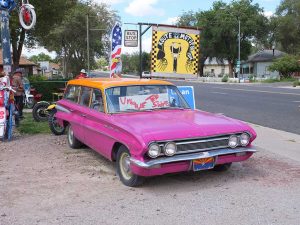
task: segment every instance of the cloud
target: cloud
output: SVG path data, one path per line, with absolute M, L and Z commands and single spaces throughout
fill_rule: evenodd
M 162 9 L 154 6 L 159 1 L 157 0 L 134 0 L 125 8 L 125 12 L 133 16 L 143 17 L 144 16 L 163 16 L 165 13 L 166 12 Z
M 271 11 L 265 11 L 264 14 L 267 18 L 269 18 L 275 14 Z
M 169 17 L 166 21 L 162 22 L 170 25 L 174 25 L 178 22 L 179 18 L 180 17 Z
M 124 1 L 125 0 L 94 0 L 95 3 L 104 3 L 108 5 L 112 5 L 120 3 Z
M 144 38 L 143 37 L 142 44 L 142 48 L 143 52 L 147 52 L 150 53 L 152 46 L 152 36 Z M 131 54 L 137 52 L 139 52 L 139 47 L 123 47 L 122 52 L 123 53 L 127 54 L 125 53 Z

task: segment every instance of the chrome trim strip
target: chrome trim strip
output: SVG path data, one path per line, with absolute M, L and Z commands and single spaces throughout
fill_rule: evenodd
M 218 156 L 223 155 L 239 153 L 248 152 L 256 152 L 257 150 L 252 147 L 250 148 L 244 148 L 232 149 L 230 148 L 215 150 L 207 152 L 196 153 L 194 154 L 177 155 L 170 157 L 165 157 L 148 161 L 146 162 L 135 159 L 131 157 L 130 159 L 131 163 L 143 168 L 150 168 L 161 164 L 168 163 L 185 161 L 189 161 L 191 160 Z
M 162 140 L 156 141 L 152 141 L 148 143 L 148 147 L 151 143 L 155 142 L 157 143 L 161 143 L 174 142 L 176 143 L 176 141 L 181 142 L 197 139 L 201 139 L 206 140 L 212 138 L 217 138 L 223 136 L 227 136 L 229 137 L 231 135 L 235 135 L 239 136 L 243 133 L 247 133 L 251 136 L 249 137 L 252 138 L 252 136 L 250 132 L 248 131 L 243 130 L 238 132 L 232 133 L 222 133 L 217 135 L 207 136 L 195 137 L 182 139 Z M 165 144 L 158 144 L 163 146 Z
M 71 113 L 71 111 L 62 106 L 58 105 L 56 105 L 55 108 L 60 111 L 67 113 Z
M 187 150 L 181 151 L 177 151 L 176 154 L 183 154 L 187 153 L 200 152 L 206 152 L 204 151 L 219 149 L 227 148 L 230 146 L 218 146 L 216 147 L 207 148 L 201 149 Z
M 175 143 L 178 145 L 190 144 L 197 143 L 211 142 L 214 141 L 225 140 L 227 139 L 228 141 L 229 137 L 222 137 L 224 138 L 220 138 L 206 139 L 198 140 L 194 141 L 190 141 L 184 142 L 185 141 L 179 142 Z

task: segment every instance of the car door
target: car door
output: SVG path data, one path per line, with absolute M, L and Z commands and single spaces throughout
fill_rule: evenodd
M 81 86 L 73 85 L 69 85 L 66 90 L 65 93 L 63 101 L 61 101 L 58 103 L 71 112 L 67 117 L 67 120 L 72 127 L 72 129 L 76 138 L 83 142 L 84 142 L 82 131 L 83 118 L 82 115 L 82 108 L 79 104 L 79 101 L 81 97 L 82 88 Z
M 111 150 L 115 141 L 114 141 L 112 132 L 114 132 L 108 121 L 109 121 L 108 115 L 104 111 L 104 105 L 103 96 L 101 90 L 97 89 L 93 89 L 92 92 L 90 101 L 89 110 L 86 111 L 84 129 L 84 141 L 87 145 L 101 154 L 106 157 L 110 159 L 111 155 Z

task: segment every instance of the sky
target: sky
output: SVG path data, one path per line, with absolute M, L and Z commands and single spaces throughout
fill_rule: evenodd
M 190 11 L 208 10 L 212 7 L 214 0 L 94 0 L 94 2 L 108 4 L 111 10 L 116 10 L 118 14 L 121 18 L 123 30 L 129 29 L 138 30 L 138 25 L 127 25 L 124 23 L 136 23 L 140 22 L 151 23 L 170 24 L 174 24 L 179 16 L 183 14 L 182 13 Z M 281 0 L 253 0 L 254 3 L 258 3 L 264 10 L 266 16 L 271 16 L 275 11 Z M 151 31 L 149 30 L 143 37 L 143 50 L 149 52 L 151 48 Z M 42 52 L 55 56 L 55 54 L 47 52 L 44 48 L 40 48 L 36 49 L 32 49 L 30 52 L 27 48 L 23 52 L 26 56 L 30 56 Z M 123 53 L 131 53 L 139 50 L 138 48 L 123 48 Z M 231 0 L 222 0 L 227 3 L 231 2 Z

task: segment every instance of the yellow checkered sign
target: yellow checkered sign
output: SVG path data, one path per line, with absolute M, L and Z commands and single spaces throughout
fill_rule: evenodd
M 154 26 L 152 32 L 152 41 L 151 64 L 151 70 L 153 75 L 161 75 L 161 73 L 165 73 L 175 75 L 196 75 L 198 72 L 198 65 L 200 49 L 200 30 L 163 26 Z

